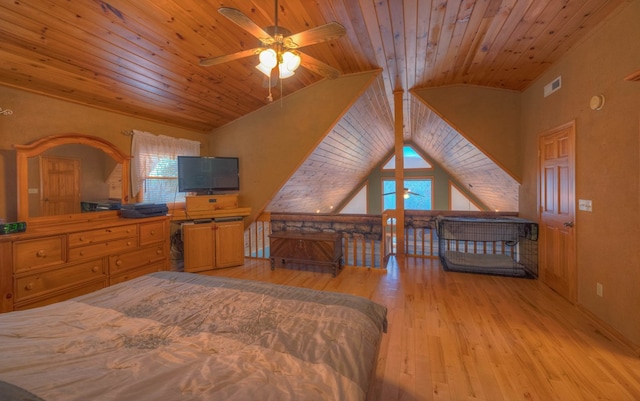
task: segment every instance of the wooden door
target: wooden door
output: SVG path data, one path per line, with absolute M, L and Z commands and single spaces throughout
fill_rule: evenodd
M 226 222 L 216 223 L 216 267 L 220 268 L 223 267 L 238 266 L 244 264 L 244 225 L 243 221 L 235 221 L 231 222 Z
M 189 272 L 196 272 L 208 270 L 215 268 L 215 246 L 214 223 L 201 224 L 185 223 L 182 226 L 182 232 L 184 259 L 184 271 Z
M 40 160 L 41 186 L 40 211 L 40 216 L 47 216 L 80 213 L 81 207 L 80 203 L 81 199 L 80 188 L 80 163 L 79 159 L 43 156 Z
M 573 122 L 543 134 L 540 138 L 539 146 L 540 164 L 539 176 L 540 190 L 540 248 L 539 252 L 540 276 L 543 281 L 557 292 L 572 302 L 576 302 L 577 285 L 574 218 L 575 214 L 575 189 L 574 185 L 575 151 L 575 126 Z

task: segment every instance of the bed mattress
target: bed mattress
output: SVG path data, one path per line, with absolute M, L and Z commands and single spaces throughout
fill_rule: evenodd
M 6 400 L 42 399 L 46 401 L 143 400 L 364 400 L 371 381 L 382 333 L 386 328 L 386 308 L 362 297 L 250 281 L 175 272 L 158 272 L 67 301 L 39 308 L 0 315 L 0 389 L 5 389 Z

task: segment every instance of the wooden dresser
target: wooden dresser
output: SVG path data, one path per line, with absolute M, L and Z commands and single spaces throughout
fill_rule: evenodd
M 280 259 L 283 264 L 287 262 L 301 263 L 322 264 L 331 266 L 333 276 L 336 276 L 342 266 L 342 235 L 338 233 L 312 233 L 284 231 L 282 232 L 275 232 L 270 235 L 270 256 L 271 268 L 274 269 L 276 261 Z
M 0 236 L 0 312 L 25 309 L 60 301 L 84 294 L 152 272 L 169 269 L 169 217 L 163 216 L 140 219 L 113 218 L 53 226 L 27 227 L 27 232 Z

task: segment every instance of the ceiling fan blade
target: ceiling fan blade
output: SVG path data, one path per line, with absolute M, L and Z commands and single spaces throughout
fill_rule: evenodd
M 228 7 L 223 7 L 218 9 L 218 12 L 245 30 L 261 41 L 264 45 L 268 45 L 274 42 L 274 38 L 255 23 L 248 17 L 240 11 L 236 9 Z
M 381 194 L 384 196 L 395 194 L 395 192 L 390 192 L 386 193 Z
M 231 54 L 220 56 L 206 58 L 202 58 L 199 62 L 200 66 L 211 66 L 220 64 L 255 55 L 259 54 L 262 48 L 255 48 Z
M 301 65 L 309 70 L 325 77 L 329 79 L 335 79 L 339 77 L 340 71 L 304 53 L 300 53 L 301 61 Z
M 417 196 L 424 197 L 424 195 L 421 195 L 421 194 L 410 191 L 406 192 L 411 195 Z
M 345 34 L 346 32 L 345 28 L 340 24 L 336 22 L 332 22 L 289 36 L 283 39 L 284 46 L 290 49 L 294 49 L 339 38 Z

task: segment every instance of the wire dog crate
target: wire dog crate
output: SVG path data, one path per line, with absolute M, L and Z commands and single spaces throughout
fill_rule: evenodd
M 444 269 L 448 271 L 466 272 L 532 278 L 536 278 L 538 274 L 537 246 L 538 234 L 538 225 L 534 222 L 518 218 L 503 217 L 499 218 L 444 217 L 439 217 L 437 223 L 439 257 Z

